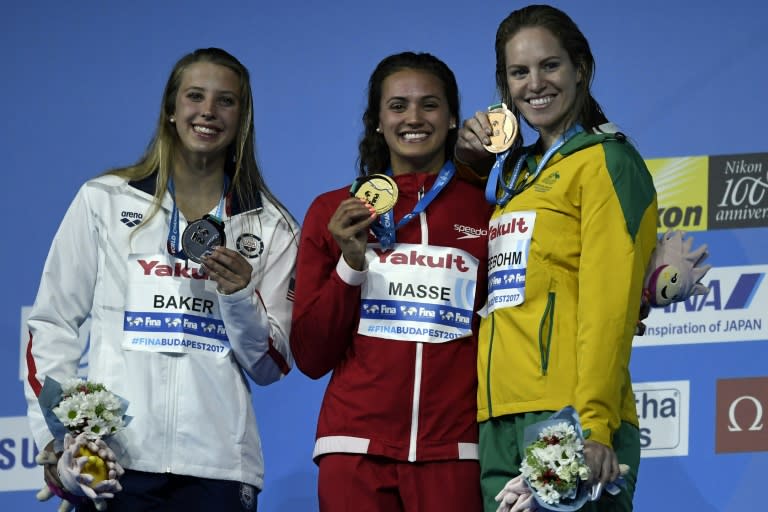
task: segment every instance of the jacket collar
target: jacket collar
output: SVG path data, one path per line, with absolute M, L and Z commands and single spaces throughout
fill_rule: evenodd
M 230 189 L 226 199 L 226 212 L 229 217 L 251 211 L 261 212 L 263 208 L 263 201 L 261 192 L 257 192 L 253 200 L 246 203 L 241 203 L 239 198 Z M 148 176 L 142 179 L 129 181 L 129 186 L 151 196 L 155 196 L 157 175 L 157 170 Z

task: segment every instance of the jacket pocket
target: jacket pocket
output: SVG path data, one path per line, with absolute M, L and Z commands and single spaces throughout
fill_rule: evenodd
M 541 374 L 545 376 L 547 375 L 554 322 L 554 317 L 556 300 L 556 296 L 555 292 L 548 292 L 547 301 L 543 314 L 540 321 L 538 337 L 540 354 Z

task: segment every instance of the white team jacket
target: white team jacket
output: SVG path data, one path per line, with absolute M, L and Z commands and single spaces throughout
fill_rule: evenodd
M 249 287 L 231 295 L 218 295 L 219 307 L 232 349 L 225 358 L 201 354 L 173 354 L 122 349 L 128 255 L 132 253 L 166 253 L 171 199 L 167 193 L 159 212 L 138 230 L 136 221 L 147 215 L 154 190 L 154 176 L 132 184 L 111 174 L 86 181 L 71 204 L 50 247 L 37 297 L 28 320 L 27 376 L 25 390 L 33 436 L 40 449 L 52 440 L 37 402 L 37 393 L 48 375 L 59 381 L 76 374 L 81 355 L 88 349 L 88 377 L 130 401 L 127 413 L 134 418 L 126 429 L 108 440 L 124 468 L 150 472 L 165 472 L 249 483 L 261 489 L 263 482 L 263 455 L 249 387 L 243 370 L 260 386 L 281 379 L 294 365 L 288 343 L 292 305 L 292 282 L 297 246 L 298 225 L 285 219 L 273 204 L 264 200 L 263 209 L 245 211 L 229 197 L 224 216 L 227 247 L 240 251 L 254 268 Z M 78 327 L 91 315 L 90 348 L 78 342 Z M 180 215 L 181 231 L 187 225 Z

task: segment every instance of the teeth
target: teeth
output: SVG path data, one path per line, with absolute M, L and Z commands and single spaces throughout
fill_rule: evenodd
M 401 136 L 407 140 L 412 140 L 423 139 L 427 137 L 427 133 L 414 133 L 408 132 L 410 133 L 405 133 Z
M 535 107 L 542 106 L 549 104 L 552 100 L 552 96 L 546 96 L 548 97 L 538 98 L 533 98 L 529 100 L 530 104 Z
M 216 133 L 216 130 L 215 130 L 211 128 L 200 126 L 193 126 L 193 130 L 199 133 L 207 134 L 211 135 Z

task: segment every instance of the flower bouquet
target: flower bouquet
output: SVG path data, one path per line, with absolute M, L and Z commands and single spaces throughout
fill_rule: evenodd
M 47 376 L 38 399 L 47 424 L 54 437 L 54 452 L 62 451 L 60 458 L 45 450 L 38 455 L 39 464 L 56 464 L 58 476 L 65 489 L 59 488 L 49 482 L 47 492 L 45 488 L 38 494 L 38 499 L 45 500 L 56 494 L 64 499 L 61 509 L 89 497 L 100 511 L 106 508 L 106 500 L 122 489 L 117 479 L 124 473 L 122 467 L 117 463 L 115 455 L 103 439 L 120 431 L 131 419 L 125 414 L 128 404 L 125 400 L 109 391 L 103 384 L 74 378 L 68 379 L 61 384 Z
M 590 472 L 584 457 L 584 436 L 577 412 L 570 405 L 555 413 L 548 419 L 528 426 L 524 431 L 525 454 L 520 467 L 521 474 L 508 482 L 496 497 L 496 501 L 500 503 L 498 512 L 512 512 L 541 509 L 562 512 L 570 512 L 578 510 L 587 502 L 599 499 L 602 489 L 600 485 L 591 486 L 587 484 Z M 622 478 L 605 486 L 605 490 L 613 495 L 621 491 L 618 485 L 622 483 Z M 620 465 L 622 475 L 628 470 L 628 466 Z
M 572 408 L 567 407 L 546 420 L 527 427 L 524 432 L 525 456 L 521 464 L 521 473 L 528 486 L 532 489 L 534 498 L 542 506 L 556 510 L 567 511 L 580 509 L 587 500 L 586 485 L 581 484 L 589 479 L 589 470 L 584 458 L 584 438 L 576 411 Z

